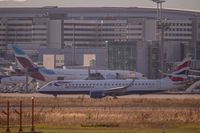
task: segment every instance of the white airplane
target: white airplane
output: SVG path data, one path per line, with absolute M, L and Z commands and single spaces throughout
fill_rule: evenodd
M 191 60 L 189 60 L 178 68 L 174 73 L 176 73 L 177 74 L 170 75 L 162 79 L 157 79 L 153 80 L 147 79 L 141 79 L 113 80 L 71 80 L 53 81 L 49 83 L 40 88 L 38 92 L 46 94 L 51 94 L 55 96 L 59 95 L 68 94 L 86 94 L 90 95 L 91 98 L 102 98 L 106 96 L 114 96 L 114 97 L 122 95 L 135 94 L 142 94 L 160 92 L 175 89 L 181 88 L 187 85 L 188 85 L 189 81 L 187 77 L 183 72 L 190 68 L 187 66 L 189 66 L 191 62 Z
M 20 90 L 18 88 L 22 86 L 26 83 L 26 77 L 24 76 L 0 76 L 0 92 L 16 92 Z
M 24 69 L 28 71 L 29 75 L 30 76 L 35 79 L 42 81 L 49 82 L 55 80 L 65 80 L 84 79 L 88 79 L 88 70 L 86 69 L 65 69 L 67 70 L 61 69 L 52 69 L 40 68 L 35 65 L 25 52 L 25 51 L 18 46 L 16 45 L 12 45 L 12 47 L 15 53 L 15 57 L 17 61 L 23 68 Z M 144 78 L 143 74 L 136 72 L 132 71 L 120 70 L 92 70 L 90 71 L 92 75 L 97 75 L 101 77 L 99 78 L 106 79 L 118 79 L 116 78 L 124 79 L 133 78 L 131 79 L 138 78 Z
M 14 75 L 21 76 L 25 74 L 26 73 L 19 68 L 13 68 L 11 65 L 9 68 L 5 67 L 0 67 L 0 72 L 4 75 Z
M 24 76 L 0 76 L 0 84 L 3 85 L 15 85 L 21 83 L 23 83 L 23 85 L 26 81 L 26 77 Z

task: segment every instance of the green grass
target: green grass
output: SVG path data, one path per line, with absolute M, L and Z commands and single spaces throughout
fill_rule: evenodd
M 45 131 L 44 129 L 43 133 L 162 133 L 162 130 L 160 129 L 104 129 L 92 130 L 88 129 L 86 130 L 82 129 L 82 130 L 77 129 L 73 130 L 72 129 L 68 130 L 50 130 L 46 131 L 48 130 Z M 171 129 L 167 129 L 169 130 L 166 130 L 166 132 L 171 133 L 200 133 L 200 130 L 195 130 L 191 129 L 187 130 Z
M 55 127 L 57 126 L 52 127 L 36 126 L 36 131 L 39 131 L 45 133 L 162 133 L 162 128 L 126 128 L 118 128 L 98 127 L 67 127 L 69 128 L 61 127 Z M 200 133 L 200 126 L 198 125 L 194 125 L 189 124 L 185 125 L 181 125 L 177 127 L 170 128 L 166 128 L 166 133 Z M 11 132 L 17 132 L 18 129 L 16 128 L 13 129 L 13 128 L 12 127 Z M 0 129 L 0 133 L 2 133 L 6 130 L 1 128 Z M 27 128 L 23 130 L 25 131 L 29 131 L 31 130 Z

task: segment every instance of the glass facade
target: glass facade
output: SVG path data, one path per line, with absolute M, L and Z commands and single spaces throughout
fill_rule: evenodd
M 135 42 L 109 42 L 107 46 L 108 48 L 108 67 L 109 69 L 113 69 L 130 70 L 136 70 L 136 61 L 137 43 Z
M 196 59 L 200 60 L 200 42 L 197 42 L 196 45 Z

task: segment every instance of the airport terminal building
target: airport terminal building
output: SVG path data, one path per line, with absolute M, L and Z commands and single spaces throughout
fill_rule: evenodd
M 141 72 L 151 78 L 156 78 L 159 67 L 159 43 L 157 40 L 157 28 L 158 24 L 156 20 L 156 9 L 131 7 L 129 8 L 120 7 L 70 8 L 48 7 L 43 7 L 41 8 L 0 8 L 0 53 L 2 58 L 7 53 L 7 58 L 11 56 L 10 44 L 17 43 L 28 52 L 35 61 L 45 62 L 45 58 L 49 60 L 51 56 L 54 62 L 51 67 L 82 65 L 88 65 L 87 60 L 97 67 L 115 69 L 129 69 L 132 64 L 134 70 Z M 185 11 L 164 9 L 162 13 L 163 23 L 169 26 L 164 29 L 163 35 L 164 45 L 164 59 L 167 69 L 172 67 L 173 63 L 181 60 L 186 56 L 191 56 L 195 59 L 193 67 L 200 70 L 200 17 L 200 12 Z M 121 63 L 128 63 L 127 65 L 121 66 L 114 64 L 114 60 L 121 59 L 122 54 L 132 57 Z M 123 48 L 119 49 L 119 45 L 126 48 L 123 49 L 134 49 L 127 53 L 122 51 Z M 114 50 L 116 56 L 112 56 Z

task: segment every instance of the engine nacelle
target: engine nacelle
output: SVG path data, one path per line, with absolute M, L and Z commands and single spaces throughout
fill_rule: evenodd
M 90 97 L 95 99 L 99 99 L 105 97 L 105 94 L 101 91 L 91 91 L 90 93 Z

